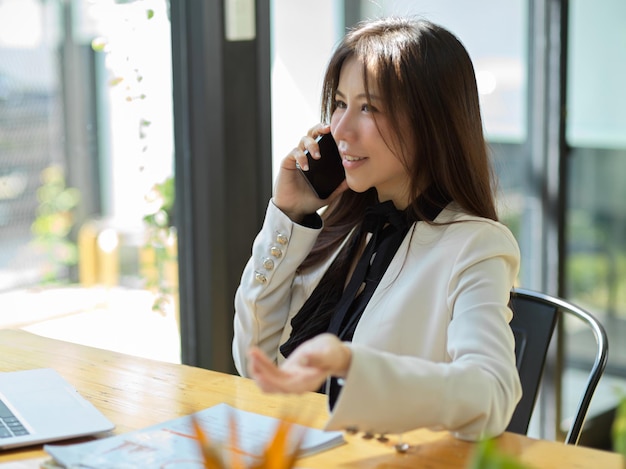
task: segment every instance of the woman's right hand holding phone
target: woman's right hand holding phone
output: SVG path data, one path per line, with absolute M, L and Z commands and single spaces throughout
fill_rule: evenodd
M 298 164 L 304 170 L 308 169 L 307 157 L 305 151 L 309 152 L 313 158 L 320 159 L 319 147 L 316 141 L 316 137 L 330 132 L 330 125 L 318 124 L 309 130 L 306 136 L 301 139 L 299 145 L 292 150 L 281 162 L 278 175 L 273 190 L 273 203 L 294 222 L 299 223 L 308 215 L 313 213 L 330 202 L 341 194 L 347 187 L 345 180 L 326 200 L 319 199 L 311 189 L 297 166 Z

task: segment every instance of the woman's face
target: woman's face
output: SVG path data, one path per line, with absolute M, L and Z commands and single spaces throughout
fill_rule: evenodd
M 361 193 L 375 186 L 380 201 L 392 200 L 398 209 L 404 209 L 410 202 L 409 197 L 410 177 L 398 154 L 394 154 L 388 144 L 397 141 L 389 123 L 387 103 L 382 102 L 374 85 L 370 82 L 371 106 L 368 104 L 364 81 L 362 75 L 363 65 L 352 58 L 343 64 L 335 97 L 336 107 L 331 117 L 331 130 L 342 156 L 348 185 L 353 191 Z M 414 142 L 410 142 L 407 148 L 414 148 Z

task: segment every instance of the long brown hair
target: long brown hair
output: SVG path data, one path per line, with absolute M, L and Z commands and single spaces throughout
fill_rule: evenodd
M 494 180 L 484 137 L 474 69 L 470 57 L 461 42 L 446 29 L 423 19 L 399 18 L 392 17 L 360 23 L 343 38 L 329 61 L 322 90 L 322 122 L 329 122 L 336 106 L 335 97 L 343 64 L 351 57 L 363 65 L 363 76 L 368 100 L 373 83 L 385 107 L 385 115 L 394 131 L 392 144 L 411 177 L 410 200 L 415 201 L 408 207 L 416 217 L 423 218 L 416 202 L 418 195 L 437 194 L 436 199 L 454 200 L 464 212 L 497 221 L 494 197 Z M 341 242 L 347 233 L 360 222 L 365 208 L 376 201 L 375 189 L 361 194 L 348 190 L 328 206 L 324 214 L 324 228 L 311 252 L 301 267 L 314 265 L 326 258 Z M 411 145 L 401 134 L 408 129 L 413 134 L 415 145 Z

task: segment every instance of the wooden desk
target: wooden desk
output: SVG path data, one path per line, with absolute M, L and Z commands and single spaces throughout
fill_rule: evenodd
M 302 396 L 282 396 L 262 394 L 251 380 L 188 366 L 160 362 L 45 338 L 22 331 L 0 329 L 0 372 L 45 367 L 54 368 L 117 425 L 115 433 L 127 432 L 198 411 L 222 401 L 240 409 L 276 417 L 296 413 L 300 423 L 322 428 L 327 416 L 325 396 L 313 393 Z M 300 460 L 298 466 L 314 469 L 343 468 L 465 468 L 474 447 L 471 443 L 456 440 L 444 432 L 418 430 L 404 435 L 404 440 L 415 446 L 406 454 L 398 454 L 393 450 L 394 438 L 385 444 L 372 440 L 365 440 L 359 435 L 345 435 L 349 444 Z M 507 433 L 496 440 L 501 449 L 517 456 L 533 468 L 623 468 L 622 459 L 618 454 L 581 447 L 566 446 L 560 443 L 536 440 L 519 435 Z M 41 447 L 0 452 L 0 462 L 46 456 Z

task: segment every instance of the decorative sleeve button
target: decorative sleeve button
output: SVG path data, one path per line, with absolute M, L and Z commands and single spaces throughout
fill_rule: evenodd
M 272 270 L 274 267 L 274 262 L 273 260 L 269 258 L 265 258 L 263 261 L 263 267 L 268 270 Z
M 273 257 L 278 258 L 282 257 L 283 252 L 282 251 L 279 247 L 275 246 L 270 247 L 270 252 Z
M 285 234 L 279 233 L 278 232 L 276 239 L 277 242 L 282 245 L 286 245 L 288 242 L 288 238 Z
M 255 274 L 255 279 L 260 283 L 265 284 L 267 281 L 267 279 L 266 275 L 260 272 L 256 271 Z

